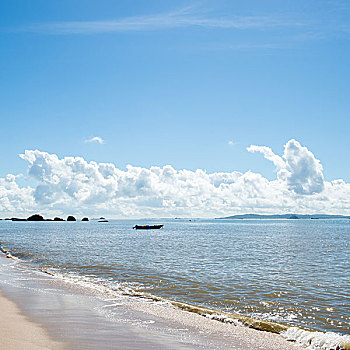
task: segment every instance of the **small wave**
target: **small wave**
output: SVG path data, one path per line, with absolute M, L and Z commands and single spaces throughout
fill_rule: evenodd
M 271 321 L 258 319 L 248 316 L 223 312 L 213 309 L 201 307 L 159 297 L 146 293 L 140 292 L 122 284 L 107 286 L 102 283 L 97 283 L 88 277 L 74 276 L 69 276 L 58 273 L 53 273 L 43 269 L 42 271 L 54 277 L 62 280 L 68 282 L 100 292 L 111 297 L 118 297 L 122 296 L 135 297 L 153 302 L 166 304 L 188 312 L 192 312 L 213 320 L 238 326 L 244 326 L 258 330 L 280 334 L 288 340 L 304 346 L 311 350 L 350 350 L 350 336 L 338 334 L 330 332 L 326 333 L 303 329 Z
M 244 326 L 258 330 L 281 334 L 285 339 L 307 347 L 310 350 L 350 350 L 350 335 L 344 335 L 331 332 L 324 333 L 300 328 L 272 321 L 263 320 L 244 315 L 222 312 L 217 310 L 193 305 L 159 297 L 133 289 L 129 285 L 121 283 L 106 284 L 106 280 L 97 280 L 89 276 L 71 275 L 67 275 L 63 274 L 59 271 L 53 271 L 42 268 L 40 271 L 61 281 L 92 290 L 112 298 L 121 297 L 135 297 L 147 301 L 165 304 L 189 312 L 198 314 L 202 316 L 213 320 L 238 326 Z M 0 250 L 9 258 L 15 260 L 20 260 L 1 245 Z
M 97 281 L 86 276 L 69 275 L 65 275 L 59 272 L 53 272 L 42 268 L 41 271 L 53 277 L 75 285 L 102 293 L 111 297 L 118 297 L 122 296 L 131 297 L 135 297 L 152 302 L 160 303 L 175 307 L 185 311 L 195 313 L 210 319 L 239 326 L 247 326 L 254 329 L 277 333 L 287 330 L 289 326 L 272 321 L 255 319 L 249 316 L 244 315 L 221 312 L 217 310 L 193 305 L 173 300 L 160 297 L 147 293 L 135 290 L 128 285 L 120 283 L 110 285 L 106 285 L 104 281 Z
M 2 246 L 0 246 L 1 251 L 5 254 L 7 258 L 14 260 L 21 260 L 18 257 L 14 256 L 7 250 Z
M 241 325 L 245 326 L 259 330 L 266 331 L 273 333 L 280 333 L 287 330 L 290 326 L 279 323 L 271 321 L 263 320 L 256 319 L 249 316 L 242 315 L 223 312 L 219 312 L 219 314 L 217 310 L 195 306 L 175 301 L 170 301 L 171 304 L 178 307 L 183 310 L 199 314 L 205 317 L 217 320 L 222 322 L 235 324 L 236 325 Z
M 332 332 L 325 332 L 327 333 L 304 330 L 297 327 L 289 327 L 287 330 L 281 333 L 287 340 L 296 342 L 298 344 L 302 345 L 307 346 L 307 349 L 312 349 L 319 350 L 317 349 L 338 350 L 350 350 L 350 335 L 343 335 Z

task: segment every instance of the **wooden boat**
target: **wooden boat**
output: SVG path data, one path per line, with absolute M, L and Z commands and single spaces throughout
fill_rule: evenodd
M 136 225 L 132 228 L 137 230 L 140 229 L 146 230 L 151 229 L 160 229 L 164 226 L 162 225 L 141 225 L 143 226 L 139 225 Z

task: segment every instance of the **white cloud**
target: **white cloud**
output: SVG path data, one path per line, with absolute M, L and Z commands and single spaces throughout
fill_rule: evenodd
M 312 152 L 310 152 L 307 148 L 302 146 L 296 140 L 292 139 L 285 146 L 283 158 L 286 160 L 286 172 L 282 175 L 286 176 L 288 186 L 297 193 L 304 194 L 310 194 L 323 192 L 324 186 L 323 168 L 319 160 L 316 159 Z
M 233 142 L 235 141 L 231 140 L 229 141 L 228 142 L 229 147 L 230 146 L 234 146 L 238 144 L 238 142 Z
M 100 137 L 97 136 L 93 137 L 90 139 L 85 140 L 84 142 L 87 143 L 98 142 L 96 143 L 103 144 L 104 142 L 104 140 Z
M 29 208 L 34 209 L 36 205 L 33 195 L 34 190 L 29 187 L 20 187 L 16 182 L 17 176 L 9 174 L 4 178 L 0 178 L 0 211 L 4 213 L 8 214 L 12 216 L 23 213 L 27 212 Z
M 236 171 L 223 173 L 218 172 L 209 174 L 200 169 L 195 171 L 174 169 L 171 165 L 147 168 L 129 166 L 125 169 L 120 169 L 110 163 L 88 162 L 80 157 L 68 157 L 60 158 L 56 155 L 36 150 L 27 150 L 20 157 L 29 163 L 28 176 L 38 184 L 33 188 L 18 186 L 14 174 L 0 180 L 0 213 L 33 213 L 33 210 L 52 215 L 80 214 L 87 215 L 107 215 L 111 217 L 182 216 L 211 217 L 253 212 L 258 213 L 313 213 L 317 212 L 324 213 L 350 214 L 350 185 L 342 180 L 326 182 L 323 177 L 322 165 L 308 149 L 295 140 L 291 140 L 286 143 L 282 157 L 273 153 L 270 148 L 263 146 L 251 146 L 247 149 L 251 152 L 261 152 L 264 156 L 275 164 L 277 170 L 276 179 L 269 181 L 260 174 L 249 171 L 245 173 Z
M 305 26 L 304 23 L 281 16 L 232 16 L 234 17 L 223 16 L 217 17 L 209 16 L 207 11 L 201 14 L 199 10 L 192 7 L 186 7 L 181 9 L 169 12 L 142 16 L 135 16 L 127 17 L 111 20 L 87 21 L 58 22 L 50 23 L 41 23 L 21 28 L 21 30 L 26 31 L 39 32 L 49 34 L 86 34 L 152 30 L 161 30 L 175 28 L 198 27 L 230 29 L 255 29 L 292 26 L 291 27 Z
M 278 172 L 278 178 L 287 182 L 288 188 L 299 194 L 313 194 L 322 192 L 324 188 L 323 168 L 321 164 L 307 148 L 300 145 L 298 141 L 291 139 L 284 147 L 284 153 L 282 157 L 274 154 L 270 147 L 262 146 L 258 146 L 252 145 L 246 149 L 250 152 L 259 152 L 263 154 L 265 158 L 273 162 Z
M 259 152 L 263 154 L 265 158 L 273 162 L 276 167 L 276 169 L 281 169 L 285 168 L 285 163 L 281 157 L 273 153 L 273 152 L 270 147 L 262 146 L 250 145 L 252 146 L 246 148 L 250 152 Z

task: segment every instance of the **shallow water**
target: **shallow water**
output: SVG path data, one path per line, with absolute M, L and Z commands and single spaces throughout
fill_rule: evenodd
M 164 226 L 163 230 L 138 231 L 132 230 L 132 225 L 147 223 L 134 221 L 112 221 L 108 223 L 86 222 L 0 222 L 0 241 L 13 255 L 30 262 L 39 268 L 83 280 L 127 294 L 141 292 L 187 303 L 279 322 L 324 331 L 332 331 L 350 335 L 350 255 L 349 250 L 350 220 L 265 220 L 199 221 L 163 220 Z

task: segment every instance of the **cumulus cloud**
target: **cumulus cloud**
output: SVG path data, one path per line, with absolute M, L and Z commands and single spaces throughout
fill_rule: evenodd
M 0 210 L 3 212 L 14 215 L 25 212 L 30 208 L 35 208 L 36 204 L 33 195 L 34 190 L 29 187 L 20 187 L 16 182 L 17 176 L 9 174 L 4 178 L 0 178 Z
M 253 152 L 258 152 L 262 153 L 265 158 L 273 162 L 277 169 L 279 170 L 285 168 L 285 163 L 281 157 L 273 153 L 272 149 L 266 146 L 260 146 L 252 145 L 246 148 L 250 152 L 255 153 Z
M 239 171 L 208 173 L 200 169 L 195 171 L 174 169 L 171 165 L 160 167 L 145 168 L 128 165 L 125 169 L 121 169 L 110 163 L 89 162 L 80 157 L 68 157 L 60 158 L 56 155 L 36 150 L 27 150 L 19 156 L 29 164 L 28 175 L 31 180 L 36 182 L 36 187 L 20 187 L 15 176 L 11 174 L 0 180 L 0 212 L 32 212 L 33 210 L 58 214 L 80 213 L 91 215 L 98 215 L 102 213 L 111 217 L 184 216 L 211 217 L 253 212 L 258 213 L 286 213 L 290 212 L 303 213 L 350 213 L 350 185 L 342 180 L 324 181 L 322 165 L 308 149 L 295 140 L 291 140 L 286 143 L 282 157 L 277 155 L 267 146 L 251 146 L 247 149 L 251 152 L 259 152 L 275 164 L 277 173 L 275 179 L 271 181 L 259 174 L 250 171 L 243 173 Z
M 278 178 L 286 181 L 289 189 L 294 191 L 295 193 L 308 195 L 322 192 L 324 188 L 324 183 L 323 168 L 319 160 L 317 160 L 311 151 L 301 145 L 298 141 L 291 139 L 286 144 L 284 147 L 284 152 L 282 157 L 274 154 L 270 147 L 262 146 L 258 146 L 252 145 L 246 149 L 250 152 L 261 152 L 265 158 L 273 162 L 278 172 Z
M 319 160 L 316 159 L 312 152 L 310 152 L 307 148 L 300 145 L 300 143 L 293 139 L 288 142 L 285 146 L 283 158 L 285 159 L 287 172 L 283 173 L 286 177 L 289 187 L 297 193 L 304 194 L 310 194 L 323 192 L 324 186 L 323 168 Z
M 42 205 L 56 205 L 67 208 L 98 205 L 125 214 L 132 208 L 136 214 L 149 213 L 189 213 L 201 216 L 206 212 L 213 213 L 226 208 L 239 207 L 252 209 L 257 206 L 270 206 L 277 200 L 278 192 L 273 186 L 269 186 L 269 182 L 260 175 L 249 172 L 244 174 L 239 172 L 209 174 L 199 169 L 195 171 L 183 170 L 176 170 L 171 166 L 144 168 L 129 165 L 125 170 L 118 169 L 114 164 L 88 162 L 80 157 L 67 157 L 60 159 L 55 155 L 44 152 L 29 150 L 20 156 L 29 163 L 29 175 L 39 182 L 33 194 L 35 201 Z M 271 191 L 268 199 L 263 197 L 268 186 Z
M 89 139 L 87 139 L 83 142 L 87 143 L 91 143 L 96 142 L 100 144 L 103 144 L 104 142 L 104 140 L 100 137 L 96 136 Z

